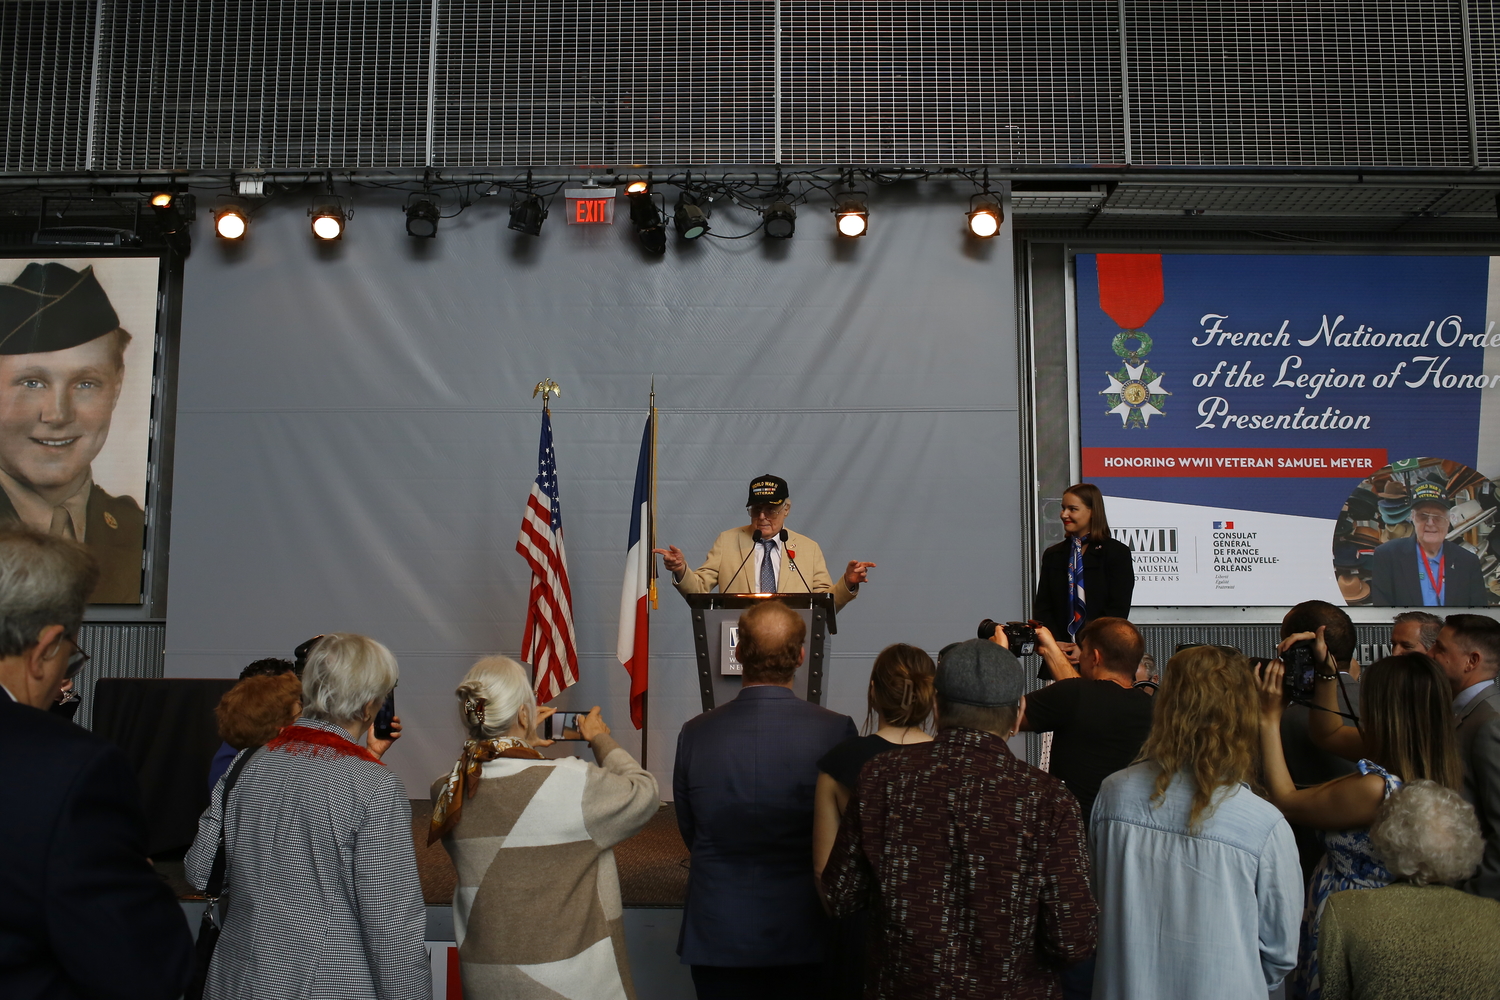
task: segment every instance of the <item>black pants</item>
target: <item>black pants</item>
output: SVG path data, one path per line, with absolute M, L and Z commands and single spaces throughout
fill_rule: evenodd
M 725 967 L 694 965 L 690 967 L 698 1000 L 814 1000 L 820 985 L 821 965 L 802 965 L 747 967 Z

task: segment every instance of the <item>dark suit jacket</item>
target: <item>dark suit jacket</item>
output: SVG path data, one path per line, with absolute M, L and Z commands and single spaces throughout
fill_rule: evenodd
M 688 892 L 677 954 L 686 964 L 735 967 L 810 964 L 822 961 L 826 919 L 813 882 L 811 850 L 814 791 L 818 774 L 817 761 L 836 744 L 857 734 L 852 719 L 807 702 L 781 686 L 756 686 L 743 689 L 734 700 L 686 723 L 679 736 L 673 784 L 678 825 L 691 854 Z
M 1392 540 L 1374 548 L 1372 564 L 1372 604 L 1376 606 L 1416 607 L 1425 606 L 1419 575 L 1421 570 L 1417 560 L 1415 538 L 1407 537 Z M 1484 607 L 1490 603 L 1488 590 L 1484 586 L 1478 558 L 1466 549 L 1452 542 L 1445 542 L 1443 547 L 1444 567 L 1444 605 L 1452 607 Z
M 1084 583 L 1087 600 L 1085 622 L 1101 617 L 1129 618 L 1135 578 L 1131 552 L 1124 543 L 1112 538 L 1099 543 L 1091 542 L 1084 553 Z M 1050 630 L 1059 641 L 1068 641 L 1067 626 L 1070 618 L 1068 592 L 1068 565 L 1070 557 L 1071 540 L 1065 539 L 1044 551 L 1032 615 Z
M 99 562 L 101 573 L 99 582 L 89 599 L 90 604 L 140 604 L 141 598 L 144 533 L 144 513 L 134 499 L 128 496 L 114 497 L 95 484 L 92 488 L 86 509 L 85 545 Z M 0 523 L 19 521 L 9 497 L 0 489 Z
M 6 804 L 0 827 L 0 994 L 6 1000 L 83 1000 L 169 1000 L 181 992 L 191 971 L 192 941 L 182 908 L 148 863 L 142 847 L 142 824 L 134 776 L 118 749 L 75 725 L 12 700 L 0 690 L 0 801 Z
M 1459 747 L 1464 766 L 1465 797 L 1475 806 L 1486 848 L 1478 872 L 1464 887 L 1472 893 L 1500 900 L 1500 685 L 1493 685 L 1462 710 L 1457 731 Z

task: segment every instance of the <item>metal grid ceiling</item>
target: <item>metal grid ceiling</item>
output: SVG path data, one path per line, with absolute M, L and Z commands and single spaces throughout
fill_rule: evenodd
M 0 3 L 0 78 L 6 86 L 1 170 L 293 169 L 610 164 L 762 164 L 825 164 L 920 163 L 1116 164 L 1187 166 L 1466 166 L 1500 164 L 1500 0 L 1470 0 L 1474 135 L 1470 136 L 1461 1 L 1139 0 L 1120 0 L 780 0 L 780 69 L 777 73 L 777 0 L 467 0 L 28 0 Z M 1122 15 L 1129 58 L 1120 62 Z
M 1462 30 L 1458 3 L 1399 0 L 1333 0 L 1321 4 L 1298 0 L 1126 0 L 1134 163 L 1146 165 L 1466 166 L 1470 164 Z
M 544 165 L 662 163 L 764 163 L 773 160 L 774 78 L 772 4 L 766 0 L 550 0 L 449 0 L 439 6 L 433 128 L 434 165 Z
M 153 169 L 399 167 L 421 166 L 425 160 L 427 58 L 430 47 L 430 0 L 368 0 L 364 2 L 301 0 L 109 0 L 101 4 L 103 17 L 96 120 L 96 169 L 118 170 Z
M 808 0 L 784 5 L 784 155 L 793 163 L 954 163 L 1017 162 L 1047 164 L 1123 163 L 1116 5 L 1112 0 L 1029 0 L 1025 2 L 974 2 L 970 0 Z
M 1485 165 L 1500 165 L 1500 0 L 1469 0 L 1475 95 L 1475 129 L 1479 163 Z
M 35 3 L 0 2 L 0 78 L 4 87 L 4 147 L 0 154 L 0 171 L 13 172 L 77 171 L 85 165 L 95 4 L 91 2 Z

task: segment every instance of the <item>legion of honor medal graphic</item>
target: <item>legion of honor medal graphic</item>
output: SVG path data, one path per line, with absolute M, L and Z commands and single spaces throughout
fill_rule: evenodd
M 1171 393 L 1162 387 L 1163 374 L 1151 368 L 1146 358 L 1153 345 L 1151 337 L 1142 329 L 1162 303 L 1164 299 L 1161 254 L 1097 254 L 1096 259 L 1101 308 L 1122 329 L 1112 340 L 1112 349 L 1125 362 L 1119 371 L 1107 374 L 1108 386 L 1101 391 L 1110 407 L 1107 412 L 1121 417 L 1123 427 L 1148 428 L 1151 416 L 1164 416 L 1166 399 Z

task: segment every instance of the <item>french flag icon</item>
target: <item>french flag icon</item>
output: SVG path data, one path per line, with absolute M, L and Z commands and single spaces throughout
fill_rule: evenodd
M 1234 527 L 1234 521 L 1213 521 L 1213 529 L 1221 529 L 1232 530 Z

